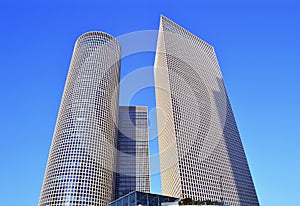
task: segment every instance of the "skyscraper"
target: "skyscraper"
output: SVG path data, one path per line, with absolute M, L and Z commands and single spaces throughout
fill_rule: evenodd
M 88 32 L 79 37 L 76 42 L 62 99 L 56 124 L 44 179 L 39 202 L 39 206 L 54 205 L 96 205 L 107 206 L 112 199 L 113 185 L 114 156 L 115 142 L 117 127 L 119 87 L 120 59 L 120 46 L 116 39 L 106 33 L 100 32 Z
M 149 169 L 149 162 L 148 139 L 148 116 L 147 107 L 143 106 L 119 106 L 119 128 L 117 143 L 116 168 L 115 200 L 116 199 L 123 196 L 133 191 L 150 192 Z
M 155 83 L 157 107 L 157 114 L 162 190 L 163 195 L 173 196 L 183 198 L 191 198 L 195 200 L 209 200 L 223 202 L 227 204 L 249 206 L 259 205 L 252 179 L 242 144 L 224 84 L 222 76 L 213 47 L 162 15 L 160 24 L 155 63 Z

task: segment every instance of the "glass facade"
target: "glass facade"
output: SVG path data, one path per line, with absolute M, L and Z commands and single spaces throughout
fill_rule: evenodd
M 120 63 L 120 46 L 116 39 L 104 32 L 89 32 L 82 35 L 76 42 L 60 107 L 46 169 L 39 202 L 39 206 L 54 205 L 92 205 L 107 206 L 112 199 L 121 198 L 110 205 L 159 205 L 163 202 L 174 201 L 178 198 L 191 198 L 195 200 L 206 200 L 219 201 L 229 205 L 255 206 L 259 205 L 243 147 L 224 84 L 223 79 L 213 47 L 170 20 L 161 16 L 154 70 L 159 144 L 162 193 L 167 196 L 148 194 L 150 190 L 149 174 L 148 119 L 147 107 L 139 106 L 118 106 Z
M 177 198 L 154 194 L 146 193 L 142 192 L 134 191 L 110 203 L 109 206 L 138 206 L 136 205 L 145 206 L 160 206 L 163 204 L 161 203 L 172 202 L 177 202 L 180 200 Z
M 161 177 L 163 194 L 183 198 L 191 198 L 195 200 L 206 200 L 219 201 L 229 205 L 237 205 L 250 206 L 259 205 L 252 179 L 238 130 L 224 84 L 223 79 L 213 47 L 162 15 L 160 25 L 154 71 L 155 75 L 156 103 L 158 110 L 157 114 Z
M 123 196 L 133 191 L 150 192 L 149 171 L 149 162 L 148 139 L 148 118 L 147 107 L 141 106 L 119 106 L 119 123 L 118 130 L 119 128 L 117 143 L 116 168 L 115 200 L 116 199 Z
M 54 205 L 58 206 L 67 205 L 89 205 L 106 206 L 111 202 L 113 189 L 114 154 L 116 132 L 116 124 L 118 113 L 120 46 L 116 39 L 106 33 L 100 32 L 88 32 L 79 37 L 76 42 L 66 82 L 50 150 L 39 202 L 39 206 Z

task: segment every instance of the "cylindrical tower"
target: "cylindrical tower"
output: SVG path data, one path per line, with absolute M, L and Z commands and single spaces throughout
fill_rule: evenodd
M 54 133 L 39 202 L 39 206 L 60 205 L 92 205 L 107 206 L 112 197 L 113 187 L 114 152 L 118 110 L 119 80 L 120 68 L 120 46 L 116 39 L 106 33 L 100 32 L 88 32 L 79 37 L 76 42 L 62 99 Z

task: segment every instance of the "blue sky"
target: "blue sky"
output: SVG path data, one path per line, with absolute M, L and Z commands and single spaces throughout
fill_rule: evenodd
M 159 14 L 163 14 L 214 46 L 235 115 L 261 205 L 273 205 L 299 203 L 300 167 L 300 135 L 298 131 L 300 119 L 300 85 L 299 81 L 300 71 L 300 2 L 295 0 L 275 1 L 223 1 L 209 0 L 179 1 L 156 0 L 148 1 L 91 1 L 87 0 L 44 3 L 31 1 L 22 2 L 12 1 L 0 1 L 0 67 L 1 115 L 0 124 L 1 130 L 0 159 L 1 163 L 0 178 L 1 205 L 16 205 L 29 206 L 37 204 L 59 106 L 75 40 L 83 33 L 92 30 L 100 30 L 115 36 L 141 30 L 157 30 L 159 25 Z M 143 52 L 125 58 L 122 63 L 122 78 L 135 69 L 153 65 L 154 52 Z M 151 108 L 155 106 L 153 88 L 149 87 L 138 92 L 132 99 L 131 104 L 146 104 Z M 154 174 L 151 184 L 153 192 L 159 192 L 159 178 Z M 151 154 L 157 153 L 155 138 L 151 142 Z M 153 78 L 150 73 L 149 78 Z

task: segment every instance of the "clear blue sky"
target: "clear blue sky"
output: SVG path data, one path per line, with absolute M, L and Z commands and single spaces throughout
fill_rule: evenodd
M 1 163 L 0 178 L 0 189 L 1 205 L 7 206 L 14 205 L 31 206 L 37 204 L 59 106 L 75 40 L 83 33 L 92 30 L 101 30 L 116 36 L 140 30 L 159 29 L 159 15 L 162 13 L 215 47 L 216 52 L 235 115 L 261 205 L 298 204 L 300 195 L 300 148 L 300 135 L 299 131 L 300 113 L 300 80 L 300 1 L 292 0 L 246 1 L 184 0 L 88 1 L 69 1 L 46 3 L 27 1 L 1 1 L 0 6 L 0 83 L 1 99 L 0 103 L 1 113 L 0 124 L 1 130 L 0 159 Z M 135 69 L 153 65 L 154 52 L 145 52 L 125 58 L 122 64 L 122 78 Z M 132 100 L 131 104 L 148 104 L 150 108 L 155 106 L 153 88 L 149 87 L 137 93 Z M 152 192 L 159 192 L 159 179 L 156 174 L 152 178 Z M 154 138 L 151 142 L 151 154 L 157 153 Z

